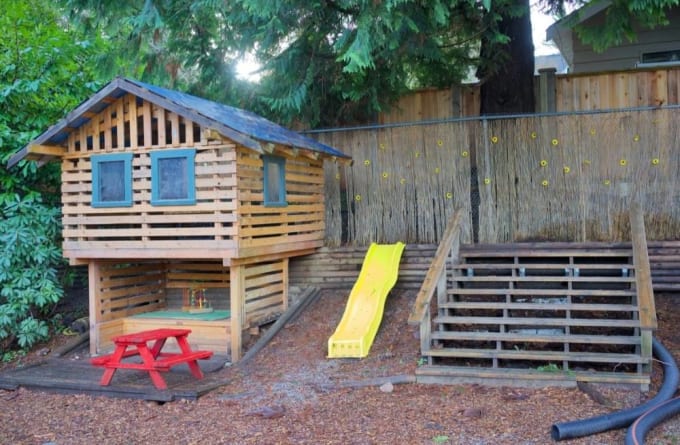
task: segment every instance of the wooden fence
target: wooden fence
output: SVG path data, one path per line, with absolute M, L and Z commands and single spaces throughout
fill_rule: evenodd
M 367 245 L 371 242 L 437 243 L 448 219 L 457 207 L 464 210 L 461 226 L 461 241 L 488 243 L 536 240 L 569 241 L 630 241 L 627 208 L 634 202 L 639 202 L 644 212 L 648 239 L 653 240 L 671 240 L 680 238 L 680 106 L 603 112 L 464 119 L 314 133 L 315 137 L 351 155 L 355 161 L 352 166 L 327 165 L 326 198 L 327 217 L 326 239 L 329 246 L 344 244 Z
M 629 71 L 577 74 L 564 74 L 556 75 L 549 70 L 543 70 L 534 80 L 535 91 L 536 110 L 542 112 L 566 112 L 648 107 L 657 107 L 680 104 L 680 67 L 667 67 L 666 68 L 644 69 Z M 378 115 L 377 122 L 381 124 L 410 122 L 478 116 L 480 109 L 479 84 L 454 85 L 448 89 L 425 89 L 406 95 L 389 111 Z

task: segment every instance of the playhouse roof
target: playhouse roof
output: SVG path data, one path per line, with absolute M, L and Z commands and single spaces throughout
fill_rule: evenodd
M 349 160 L 351 157 L 334 148 L 285 128 L 251 112 L 176 91 L 170 90 L 131 79 L 118 77 L 102 88 L 89 99 L 82 103 L 56 124 L 52 126 L 11 157 L 8 162 L 8 169 L 26 157 L 37 159 L 32 154 L 30 147 L 36 145 L 60 146 L 72 131 L 89 122 L 92 116 L 97 115 L 117 99 L 129 93 L 176 113 L 205 127 L 213 129 L 236 142 L 251 149 L 264 153 L 262 143 L 272 143 L 315 152 L 323 156 Z M 44 162 L 59 155 L 56 151 L 53 155 L 42 153 L 37 158 Z

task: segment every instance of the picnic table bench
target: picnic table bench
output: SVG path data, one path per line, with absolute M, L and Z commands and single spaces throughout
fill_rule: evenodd
M 199 379 L 203 378 L 203 374 L 196 360 L 209 359 L 214 352 L 201 350 L 192 351 L 187 339 L 191 329 L 162 329 L 150 330 L 114 337 L 115 349 L 113 353 L 97 357 L 91 358 L 91 364 L 106 368 L 99 384 L 103 386 L 109 385 L 117 369 L 126 369 L 147 371 L 154 385 L 161 390 L 167 389 L 166 383 L 160 373 L 168 371 L 175 365 L 186 363 L 194 376 Z M 175 338 L 181 352 L 161 352 L 168 338 Z M 143 363 L 132 363 L 123 361 L 123 359 L 139 355 Z M 149 342 L 153 342 L 150 347 Z

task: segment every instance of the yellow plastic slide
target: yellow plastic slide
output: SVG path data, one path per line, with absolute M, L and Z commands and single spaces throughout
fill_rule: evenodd
M 384 305 L 388 294 L 396 282 L 398 275 L 400 259 L 405 245 L 401 242 L 394 244 L 383 245 L 372 243 L 367 252 L 358 278 L 351 292 L 342 318 L 334 333 L 328 340 L 328 358 L 361 358 L 367 356 L 383 316 Z

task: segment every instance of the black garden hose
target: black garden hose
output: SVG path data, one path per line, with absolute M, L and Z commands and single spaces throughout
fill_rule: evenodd
M 626 409 L 607 414 L 586 419 L 554 424 L 551 429 L 551 438 L 556 441 L 580 437 L 629 426 L 639 417 L 651 408 L 669 399 L 675 394 L 680 378 L 680 373 L 672 355 L 661 343 L 653 338 L 653 355 L 663 364 L 664 372 L 664 381 L 655 397 L 636 407 Z
M 651 408 L 639 417 L 630 427 L 627 432 L 625 440 L 625 445 L 643 445 L 645 437 L 650 430 L 663 421 L 680 413 L 680 396 L 676 398 L 664 401 Z

